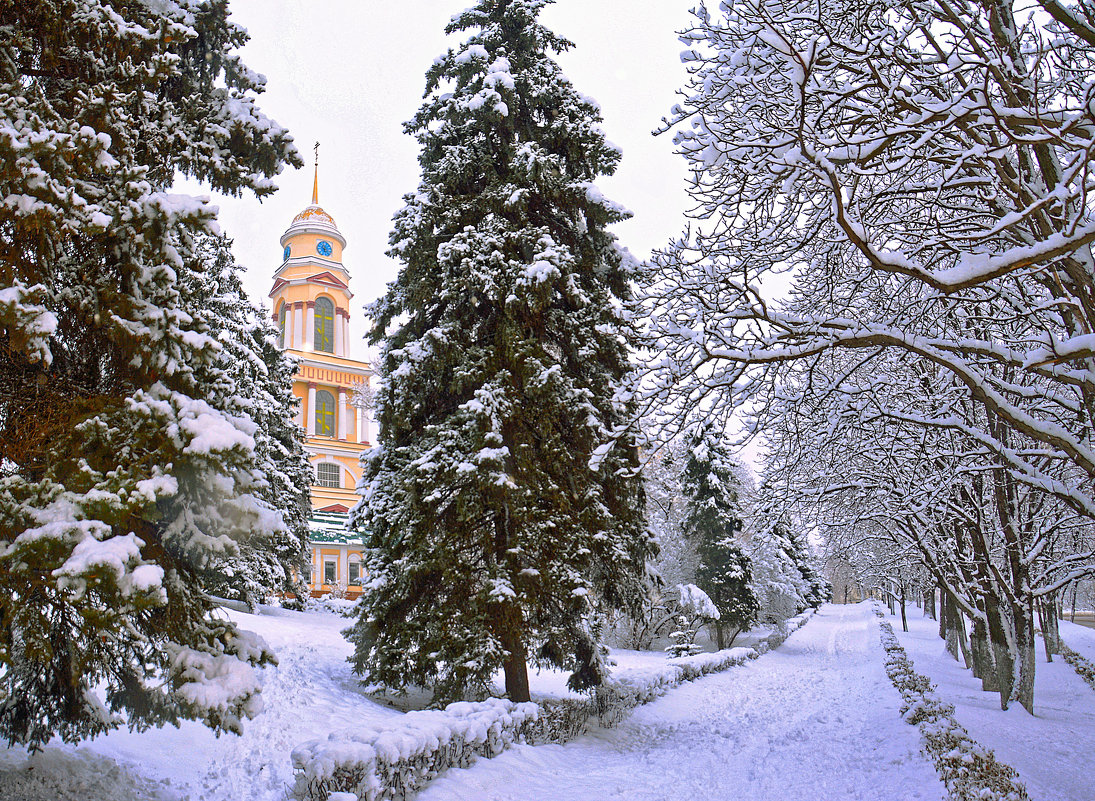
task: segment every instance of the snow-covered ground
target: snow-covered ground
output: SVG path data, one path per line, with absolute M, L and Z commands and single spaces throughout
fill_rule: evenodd
M 979 680 L 946 652 L 943 641 L 938 637 L 938 624 L 910 605 L 907 609 L 910 632 L 902 633 L 899 616 L 888 618 L 918 672 L 930 678 L 941 698 L 955 706 L 955 718 L 982 745 L 995 751 L 997 758 L 1016 769 L 1034 801 L 1089 801 L 1095 797 L 1095 693 L 1060 656 L 1046 664 L 1040 638 L 1035 681 L 1035 713 L 1033 717 L 1015 703 L 1006 713 L 999 708 L 999 694 L 982 692 Z M 1095 659 L 1095 631 L 1062 621 L 1061 634 L 1067 645 L 1088 658 Z
M 566 746 L 519 746 L 497 758 L 447 773 L 419 796 L 422 801 L 566 799 L 812 799 L 902 800 L 943 798 L 945 792 L 929 762 L 919 753 L 919 733 L 897 716 L 900 699 L 884 673 L 877 621 L 869 604 L 826 607 L 778 649 L 744 665 L 684 685 L 630 714 L 616 730 L 596 729 Z M 235 621 L 265 637 L 278 652 L 281 666 L 264 670 L 265 712 L 247 725 L 244 736 L 215 738 L 198 723 L 140 733 L 117 732 L 77 747 L 55 744 L 30 759 L 23 749 L 0 749 L 0 800 L 18 801 L 284 801 L 292 776 L 289 754 L 295 746 L 333 731 L 399 723 L 400 711 L 366 696 L 346 661 L 351 649 L 339 633 L 349 621 L 331 614 L 272 611 L 259 616 L 228 612 Z M 1038 664 L 1035 717 L 1018 708 L 1001 713 L 995 695 L 982 693 L 971 675 L 947 656 L 931 622 L 910 609 L 911 633 L 901 634 L 899 620 L 892 621 L 917 670 L 929 676 L 972 736 L 1018 770 L 1036 801 L 1092 799 L 1090 777 L 1095 774 L 1095 694 L 1062 659 Z M 651 671 L 666 662 L 664 653 L 614 650 L 618 673 Z M 1062 622 L 1062 634 L 1071 647 L 1095 661 L 1095 631 Z M 532 677 L 535 696 L 566 694 L 562 674 L 542 672 Z
M 403 714 L 364 695 L 346 660 L 352 649 L 339 633 L 350 621 L 331 614 L 273 610 L 258 616 L 230 611 L 224 612 L 244 628 L 262 634 L 279 655 L 279 667 L 264 669 L 264 713 L 245 724 L 244 735 L 215 737 L 203 725 L 191 723 L 139 733 L 117 731 L 80 746 L 52 745 L 28 761 L 23 749 L 0 750 L 0 799 L 7 801 L 125 801 L 132 799 L 199 799 L 214 801 L 283 801 L 292 782 L 290 750 L 302 741 L 323 735 L 328 730 L 375 724 Z
M 481 760 L 469 769 L 449 771 L 418 796 L 419 801 L 586 800 L 758 799 L 869 800 L 941 799 L 946 793 L 930 763 L 919 752 L 919 733 L 898 717 L 900 698 L 885 675 L 877 621 L 869 604 L 826 607 L 778 649 L 748 664 L 686 684 L 632 713 L 616 730 L 597 730 L 566 745 L 518 746 L 492 760 Z
M 298 613 L 266 607 L 260 616 L 224 610 L 240 627 L 261 634 L 278 653 L 280 665 L 264 670 L 264 713 L 245 724 L 245 735 L 215 737 L 197 722 L 139 733 L 117 731 L 77 747 L 56 743 L 30 758 L 24 749 L 0 749 L 0 801 L 177 801 L 201 798 L 205 801 L 283 801 L 292 782 L 290 751 L 301 743 L 337 731 L 395 723 L 403 711 L 367 697 L 346 661 L 352 650 L 340 633 L 351 621 L 327 612 Z M 665 653 L 613 650 L 616 672 L 648 672 L 666 664 Z M 530 678 L 534 698 L 568 695 L 565 673 L 535 670 Z M 762 629 L 739 638 L 737 644 L 753 644 L 768 633 Z M 426 698 L 391 699 L 402 707 L 422 706 Z

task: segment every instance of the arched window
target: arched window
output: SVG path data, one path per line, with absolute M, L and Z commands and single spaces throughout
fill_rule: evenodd
M 315 424 L 315 435 L 333 437 L 335 429 L 335 400 L 333 394 L 325 390 L 321 390 L 316 393 Z
M 360 555 L 356 553 L 349 554 L 348 569 L 348 585 L 353 586 L 360 587 L 362 580 L 362 561 Z
M 285 346 L 285 332 L 288 303 L 282 303 L 279 314 L 278 322 L 279 328 L 279 347 L 284 348 Z
M 321 297 L 316 300 L 314 310 L 315 327 L 314 336 L 314 350 L 319 351 L 333 353 L 334 349 L 334 304 L 330 299 Z
M 341 469 L 339 465 L 330 463 L 319 463 L 316 470 L 317 476 L 317 484 L 324 487 L 341 488 Z

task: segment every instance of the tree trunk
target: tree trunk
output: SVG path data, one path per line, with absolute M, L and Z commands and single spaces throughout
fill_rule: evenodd
M 1035 601 L 1035 609 L 1037 616 L 1037 624 L 1043 636 L 1043 644 L 1047 663 L 1053 663 L 1052 650 L 1049 636 L 1047 634 L 1047 613 L 1045 608 L 1045 604 L 1040 601 Z
M 972 669 L 972 656 L 966 630 L 966 625 L 965 616 L 955 603 L 954 610 L 958 641 L 964 664 L 967 669 Z
M 717 650 L 721 651 L 725 648 L 724 641 L 724 632 L 723 625 L 720 621 L 716 620 L 713 625 L 715 630 Z
M 946 649 L 957 662 L 960 657 L 967 669 L 972 667 L 969 645 L 966 637 L 964 617 L 953 598 L 947 595 L 945 607 L 946 615 Z
M 995 596 L 985 595 L 985 609 L 988 620 L 988 632 L 996 678 L 995 684 L 1000 696 L 1001 709 L 1006 710 L 1011 700 L 1015 680 L 1014 669 L 1015 663 L 1008 640 L 1007 628 L 1010 622 L 1004 620 Z
M 970 638 L 974 677 L 981 679 L 983 692 L 997 692 L 996 671 L 992 651 L 987 634 L 986 626 L 983 620 L 977 619 L 973 621 Z
M 944 637 L 946 645 L 946 651 L 958 662 L 959 656 L 958 628 L 955 621 L 956 616 L 953 603 L 949 597 L 946 597 L 942 613 L 946 622 L 945 624 Z
M 1012 692 L 1013 699 L 1018 701 L 1030 714 L 1034 715 L 1034 687 L 1036 658 L 1033 601 L 1024 608 L 1014 608 L 1015 620 L 1016 647 L 1018 666 L 1015 685 Z
M 903 582 L 900 587 L 901 595 L 901 617 L 903 632 L 909 632 L 906 613 L 906 586 Z
M 1052 655 L 1061 653 L 1059 627 L 1058 607 L 1056 601 L 1056 595 L 1046 598 L 1041 605 L 1042 630 L 1047 656 L 1047 662 L 1052 662 Z
M 726 644 L 726 648 L 733 647 L 733 644 L 737 636 L 741 633 L 742 629 L 735 627 L 730 637 L 728 642 Z
M 924 590 L 924 608 L 925 612 L 932 620 L 936 620 L 936 614 L 934 596 L 934 588 Z
M 938 588 L 939 592 L 938 619 L 939 627 L 939 638 L 946 640 L 948 627 L 948 618 L 946 612 L 947 597 L 946 592 L 941 583 Z
M 527 652 L 525 646 L 518 633 L 508 626 L 502 633 L 500 640 L 502 646 L 507 653 L 503 663 L 506 694 L 509 699 L 514 702 L 525 702 L 530 701 L 530 693 L 527 666 Z
M 1070 622 L 1075 623 L 1077 592 L 1077 586 L 1078 582 L 1073 582 L 1072 587 L 1071 609 L 1070 614 Z

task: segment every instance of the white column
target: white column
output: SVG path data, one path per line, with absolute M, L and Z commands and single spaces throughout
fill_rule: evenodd
M 355 441 L 359 443 L 364 441 L 362 434 L 362 423 L 363 411 L 360 407 L 355 407 L 355 414 L 354 418 L 355 426 L 354 430 L 355 436 Z
M 311 383 L 308 386 L 308 398 L 307 407 L 304 411 L 306 423 L 306 432 L 308 436 L 314 436 L 315 432 L 315 417 L 316 395 L 316 385 Z
M 348 408 L 348 395 L 345 389 L 339 388 L 339 402 L 337 433 L 339 439 L 344 440 L 348 439 L 348 423 L 349 419 Z
M 286 301 L 285 329 L 282 344 L 283 349 L 294 348 L 294 337 L 293 317 L 291 305 Z
M 362 432 L 360 441 L 365 442 L 371 442 L 370 421 L 369 412 L 365 410 L 361 410 L 360 417 Z
M 309 302 L 306 307 L 305 315 L 304 340 L 302 347 L 303 350 L 310 351 L 314 349 L 315 312 L 314 307 L 314 303 Z
M 349 321 L 349 317 L 347 313 L 342 319 L 344 350 L 343 355 L 349 358 L 351 347 Z
M 336 308 L 334 323 L 334 335 L 335 339 L 334 346 L 334 355 L 339 356 L 345 356 L 343 329 L 342 325 L 343 317 L 341 313 Z
M 303 329 L 303 311 L 302 304 L 294 304 L 293 314 L 294 320 L 294 324 L 295 348 L 299 350 L 303 349 L 306 333 Z

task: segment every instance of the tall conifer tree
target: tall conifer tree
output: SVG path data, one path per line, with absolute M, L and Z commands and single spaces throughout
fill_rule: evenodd
M 750 555 L 753 566 L 753 590 L 760 604 L 759 618 L 763 623 L 782 626 L 785 621 L 809 606 L 810 586 L 799 564 L 798 546 L 790 532 L 792 527 L 779 503 L 762 484 L 758 491 L 757 506 L 753 516 L 755 530 L 752 534 Z
M 126 723 L 134 729 L 194 717 L 219 731 L 234 730 L 258 710 L 260 683 L 250 667 L 273 659 L 262 641 L 213 616 L 201 574 L 253 531 L 283 529 L 286 521 L 263 497 L 268 479 L 254 467 L 257 426 L 240 407 L 222 365 L 215 323 L 185 276 L 203 268 L 196 244 L 213 231 L 215 210 L 205 201 L 168 192 L 178 171 L 229 194 L 273 192 L 271 178 L 286 160 L 299 163 L 288 134 L 253 105 L 263 80 L 246 69 L 233 52 L 248 36 L 229 21 L 225 0 L 27 0 L 5 4 L 0 32 L 0 198 L 0 325 L 0 738 L 38 746 L 56 734 L 73 741 Z
M 614 391 L 627 370 L 629 327 L 622 310 L 629 293 L 630 263 L 605 227 L 628 214 L 602 197 L 592 181 L 613 172 L 621 154 L 604 139 L 597 107 L 573 88 L 551 56 L 572 46 L 536 21 L 549 0 L 481 0 L 449 23 L 447 32 L 474 31 L 462 47 L 446 52 L 427 73 L 426 101 L 405 129 L 420 141 L 421 183 L 395 218 L 390 254 L 404 262 L 397 279 L 373 309 L 373 341 L 384 341 L 379 409 L 380 446 L 367 460 L 366 492 L 359 514 L 372 534 L 374 579 L 352 633 L 355 670 L 389 686 L 432 685 L 439 701 L 485 690 L 499 666 L 504 668 L 507 694 L 514 700 L 528 699 L 527 662 L 569 668 L 572 688 L 596 686 L 606 674 L 598 610 L 633 606 L 639 601 L 652 542 L 643 526 L 643 493 L 631 438 L 600 448 L 631 411 L 613 402 Z
M 219 555 L 206 570 L 206 588 L 214 594 L 244 601 L 253 607 L 273 595 L 291 593 L 301 598 L 305 591 L 303 581 L 308 532 L 312 470 L 305 454 L 297 420 L 300 403 L 291 390 L 296 363 L 278 344 L 278 330 L 265 314 L 246 296 L 227 236 L 209 236 L 201 238 L 197 252 L 202 267 L 185 275 L 188 293 L 205 313 L 213 337 L 219 342 L 221 349 L 206 380 L 211 394 L 224 396 L 229 410 L 256 423 L 251 469 L 259 471 L 266 481 L 255 494 L 282 515 L 284 526 L 252 531 L 233 551 Z
M 741 494 L 742 486 L 737 474 L 738 467 L 727 450 L 715 425 L 707 424 L 700 427 L 689 440 L 688 456 L 683 477 L 683 488 L 687 501 L 682 527 L 686 535 L 696 543 L 699 557 L 697 584 L 705 591 L 722 616 L 714 623 L 718 648 L 726 647 L 724 637 L 727 629 L 731 629 L 730 644 L 739 632 L 755 622 L 759 608 L 758 601 L 751 587 L 752 577 L 750 560 L 736 541 L 736 536 L 743 528 Z

